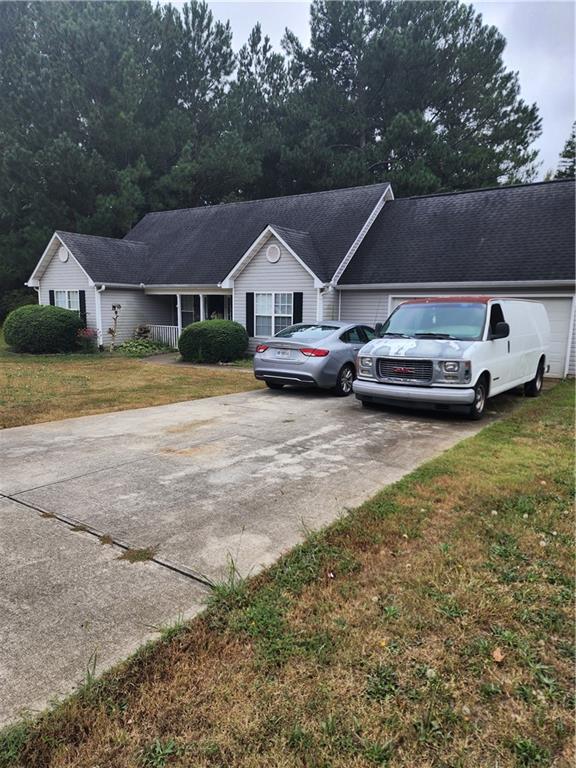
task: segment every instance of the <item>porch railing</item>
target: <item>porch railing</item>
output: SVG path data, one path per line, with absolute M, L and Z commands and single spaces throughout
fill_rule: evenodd
M 176 350 L 178 346 L 178 326 L 166 325 L 147 324 L 150 329 L 150 339 L 167 345 Z

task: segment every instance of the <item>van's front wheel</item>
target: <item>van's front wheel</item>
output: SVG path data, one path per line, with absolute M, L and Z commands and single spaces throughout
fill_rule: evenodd
M 486 403 L 488 392 L 488 386 L 486 377 L 482 376 L 478 381 L 474 389 L 474 400 L 469 409 L 467 414 L 469 419 L 474 420 L 478 420 L 482 419 L 485 411 Z
M 528 397 L 537 397 L 540 393 L 543 387 L 544 369 L 545 364 L 543 358 L 539 362 L 537 371 L 535 377 L 524 385 L 524 394 Z

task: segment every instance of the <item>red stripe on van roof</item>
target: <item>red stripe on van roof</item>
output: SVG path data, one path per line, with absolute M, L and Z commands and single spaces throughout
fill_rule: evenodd
M 451 296 L 449 297 L 432 297 L 412 298 L 401 302 L 402 304 L 415 303 L 451 303 L 455 302 L 480 303 L 486 304 L 486 303 L 497 298 L 501 299 L 505 297 L 479 296 Z

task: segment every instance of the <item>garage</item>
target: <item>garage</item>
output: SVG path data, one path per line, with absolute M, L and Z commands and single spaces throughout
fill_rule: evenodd
M 574 368 L 576 355 L 575 346 L 576 339 L 573 332 L 574 317 L 573 310 L 573 298 L 569 296 L 556 296 L 519 295 L 515 297 L 538 301 L 544 304 L 547 310 L 550 321 L 551 333 L 550 351 L 548 361 L 550 366 L 549 377 L 561 378 L 568 374 L 574 375 Z M 403 301 L 417 296 L 392 296 L 390 300 L 390 312 Z M 476 293 L 485 293 L 489 295 L 496 295 L 488 291 L 484 292 L 480 290 Z M 502 294 L 509 297 L 513 294 Z M 422 293 L 418 296 L 422 299 Z M 431 298 L 435 294 L 430 294 Z

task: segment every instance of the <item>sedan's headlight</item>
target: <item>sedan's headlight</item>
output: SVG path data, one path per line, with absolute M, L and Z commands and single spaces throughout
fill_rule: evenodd
M 444 361 L 442 364 L 442 368 L 445 372 L 454 373 L 458 372 L 460 368 L 460 361 Z

